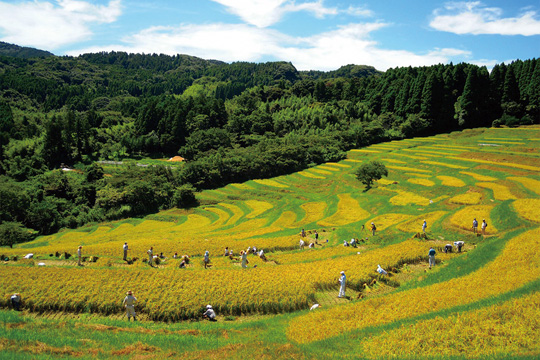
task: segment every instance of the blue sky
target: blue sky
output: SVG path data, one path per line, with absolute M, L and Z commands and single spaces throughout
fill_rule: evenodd
M 59 55 L 78 55 L 82 53 L 113 50 L 141 53 L 185 54 L 228 62 L 239 61 L 261 62 L 281 60 L 292 62 L 299 70 L 333 70 L 348 64 L 368 64 L 380 70 L 401 66 L 420 66 L 453 62 L 467 62 L 492 67 L 497 63 L 540 57 L 540 4 L 538 0 L 433 1 L 407 0 L 376 0 L 370 1 L 334 0 L 162 0 L 153 1 L 133 0 L 40 0 L 0 1 L 0 41 L 47 50 Z

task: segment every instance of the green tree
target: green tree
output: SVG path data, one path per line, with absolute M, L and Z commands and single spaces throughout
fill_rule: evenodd
M 384 176 L 388 176 L 388 171 L 385 165 L 378 161 L 372 161 L 361 165 L 354 173 L 359 181 L 363 183 L 366 187 L 366 191 L 372 187 L 374 181 L 381 179 Z
M 14 244 L 30 241 L 33 237 L 32 230 L 24 227 L 21 223 L 17 222 L 5 222 L 0 225 L 0 246 L 9 246 L 12 248 Z

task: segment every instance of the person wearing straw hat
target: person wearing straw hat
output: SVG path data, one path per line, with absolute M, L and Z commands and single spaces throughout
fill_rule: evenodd
M 340 288 L 338 296 L 340 298 L 345 297 L 346 280 L 346 276 L 344 271 L 341 271 L 340 273 L 341 275 L 338 281 L 340 284 Z
M 133 320 L 136 321 L 136 314 L 134 309 L 134 305 L 137 300 L 133 295 L 131 290 L 129 290 L 126 294 L 126 296 L 123 301 L 123 305 L 125 306 L 128 320 L 129 322 L 131 316 L 132 318 L 133 316 Z
M 82 258 L 82 246 L 79 246 L 77 251 L 78 261 L 78 266 L 82 266 L 82 262 L 81 264 Z
M 487 223 L 485 219 L 484 218 L 481 225 L 482 235 L 486 236 L 485 235 L 486 233 Z
M 371 226 L 372 236 L 375 236 L 376 230 L 376 226 L 373 221 L 372 223 L 371 221 Z
M 426 231 L 427 225 L 427 221 L 424 219 L 422 226 L 422 230 L 424 234 Z
M 475 219 L 474 217 L 472 227 L 474 235 L 475 234 L 477 234 L 478 224 L 478 222 L 476 218 Z
M 203 317 L 213 322 L 217 321 L 216 318 L 216 314 L 214 310 L 211 305 L 208 305 L 207 304 L 205 314 L 204 312 Z
M 20 295 L 19 293 L 15 293 L 11 296 L 10 301 L 11 299 L 11 304 L 14 310 L 19 311 L 20 311 L 20 308 L 22 300 Z

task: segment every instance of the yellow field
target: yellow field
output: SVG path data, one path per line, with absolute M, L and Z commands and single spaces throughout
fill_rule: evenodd
M 519 199 L 513 202 L 514 210 L 522 217 L 528 220 L 536 222 L 540 222 L 540 199 Z
M 479 270 L 461 278 L 456 278 L 442 283 L 376 298 L 353 304 L 329 309 L 325 311 L 313 312 L 293 319 L 288 327 L 287 335 L 290 340 L 303 343 L 326 339 L 347 331 L 386 323 L 473 302 L 510 291 L 540 277 L 540 264 L 537 260 L 540 255 L 540 243 L 537 239 L 540 235 L 540 229 L 534 229 L 516 237 L 509 241 L 501 254 L 495 260 Z M 340 326 L 334 326 L 338 322 Z
M 488 205 L 476 205 L 474 206 L 468 206 L 463 208 L 455 213 L 450 219 L 451 224 L 456 227 L 465 230 L 472 230 L 472 223 L 474 218 L 476 218 L 479 224 L 478 228 L 479 230 L 483 219 L 485 219 L 488 225 L 486 230 L 486 234 L 491 234 L 496 233 L 497 229 L 493 225 L 490 216 L 491 211 L 493 210 L 494 206 Z
M 362 343 L 363 355 L 371 358 L 390 357 L 413 357 L 458 356 L 466 354 L 468 358 L 505 356 L 524 356 L 540 352 L 540 344 L 537 337 L 540 326 L 540 319 L 537 312 L 540 307 L 540 293 L 535 293 L 522 298 L 510 300 L 500 305 L 491 306 L 480 310 L 470 311 L 446 318 L 440 317 L 430 320 L 423 321 L 407 326 L 403 325 L 398 329 L 372 338 Z
M 337 212 L 331 216 L 323 220 L 318 222 L 319 225 L 324 226 L 340 226 L 345 225 L 359 221 L 366 218 L 370 215 L 368 212 L 361 208 L 357 200 L 353 199 L 350 194 L 339 194 L 338 197 L 339 199 Z
M 426 186 L 430 187 L 435 185 L 436 184 L 432 181 L 427 179 L 417 178 L 413 178 L 406 180 L 410 183 L 419 185 Z
M 521 184 L 529 190 L 537 194 L 538 195 L 540 195 L 540 181 L 531 178 L 521 177 L 508 177 L 508 179 L 517 182 Z
M 494 195 L 493 195 L 496 200 L 503 200 L 501 201 L 516 199 L 516 195 L 515 197 L 510 191 L 508 187 L 500 184 L 489 182 L 480 182 L 475 184 L 478 186 L 484 188 L 490 189 L 492 190 Z
M 450 202 L 455 204 L 470 205 L 475 205 L 480 203 L 482 198 L 482 194 L 477 192 L 468 192 L 464 194 L 457 195 L 449 199 Z
M 449 176 L 444 176 L 440 175 L 442 176 L 437 176 L 437 179 L 441 180 L 443 186 L 458 187 L 464 187 L 466 184 L 460 179 L 455 177 Z

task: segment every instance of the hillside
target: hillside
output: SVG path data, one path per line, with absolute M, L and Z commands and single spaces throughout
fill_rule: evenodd
M 37 49 L 28 47 L 23 47 L 16 45 L 3 42 L 0 41 L 0 56 L 7 56 L 27 59 L 32 58 L 43 58 L 47 57 L 54 56 L 54 54 L 47 51 Z
M 25 59 L 0 56 L 0 218 L 0 234 L 9 234 L 0 240 L 6 245 L 26 241 L 36 235 L 52 234 L 63 228 L 76 228 L 89 223 L 141 216 L 178 206 L 189 207 L 195 191 L 218 188 L 231 183 L 290 174 L 320 164 L 343 160 L 349 150 L 383 142 L 487 126 L 515 126 L 540 123 L 540 69 L 538 58 L 496 65 L 489 74 L 486 68 L 470 64 L 451 64 L 417 68 L 397 68 L 381 73 L 367 66 L 349 65 L 332 72 L 300 72 L 289 62 L 250 63 L 238 62 L 230 64 L 183 55 L 132 54 L 113 52 L 69 57 L 49 57 L 41 59 Z M 186 162 L 172 166 L 165 160 L 180 155 Z M 59 168 L 75 170 L 68 174 Z
M 187 209 L 174 208 L 143 217 L 97 224 L 40 237 L 29 243 L 0 249 L 7 261 L 0 265 L 0 306 L 7 307 L 9 294 L 20 292 L 23 298 L 23 313 L 0 310 L 3 326 L 0 330 L 2 352 L 15 358 L 37 353 L 52 357 L 146 357 L 230 358 L 373 359 L 390 357 L 423 359 L 502 358 L 538 358 L 538 312 L 540 281 L 540 212 L 539 126 L 514 128 L 483 128 L 376 144 L 348 151 L 344 160 L 317 165 L 298 172 L 267 179 L 255 179 L 197 193 L 200 205 Z M 375 160 L 382 162 L 390 173 L 367 191 L 352 173 L 359 165 Z M 140 323 L 126 323 L 121 302 L 128 289 L 139 299 L 136 308 Z M 200 322 L 206 304 L 211 304 L 218 314 L 217 323 Z M 266 259 L 249 253 L 247 268 L 241 268 L 240 250 L 263 249 Z M 337 299 L 340 270 L 347 274 L 346 297 Z M 165 257 L 152 268 L 146 262 L 148 248 Z M 429 248 L 436 249 L 436 265 L 430 269 L 427 262 Z M 472 232 L 473 218 L 488 224 L 484 231 Z M 187 268 L 179 269 L 180 261 L 174 254 L 190 256 Z M 78 266 L 74 255 L 78 246 L 83 245 L 82 266 Z M 128 261 L 122 261 L 122 244 L 129 243 Z M 202 259 L 206 250 L 210 253 L 210 267 L 206 269 Z M 377 274 L 377 264 L 389 271 L 388 275 Z M 357 246 L 342 246 L 353 238 L 359 239 Z M 226 247 L 235 251 L 231 258 L 222 255 Z M 464 241 L 462 252 L 457 252 L 456 241 Z M 422 221 L 428 222 L 425 237 L 422 232 Z M 374 235 L 369 229 L 372 222 L 378 227 Z M 451 254 L 443 251 L 448 243 L 453 248 Z M 323 306 L 310 312 L 309 308 L 315 303 Z M 304 250 L 299 247 L 300 238 L 306 242 Z M 34 259 L 20 260 L 30 252 Z

